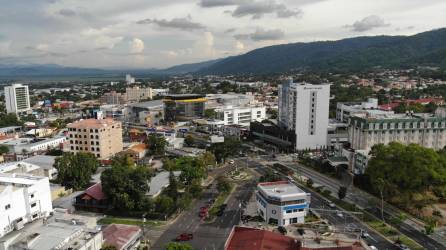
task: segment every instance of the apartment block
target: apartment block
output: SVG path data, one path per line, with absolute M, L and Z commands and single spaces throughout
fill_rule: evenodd
M 147 88 L 136 86 L 132 86 L 134 87 L 127 87 L 126 90 L 125 97 L 127 102 L 139 102 L 143 100 L 153 99 L 153 92 L 152 88 L 148 87 Z
M 121 122 L 109 119 L 89 119 L 77 121 L 68 125 L 68 146 L 67 150 L 74 153 L 81 152 L 88 152 L 92 153 L 101 160 L 111 158 L 117 153 L 123 151 L 122 128 Z
M 1 237 L 14 230 L 19 230 L 23 228 L 25 224 L 41 218 L 45 218 L 49 216 L 52 208 L 49 178 L 23 174 L 0 174 L 0 237 Z
M 28 86 L 20 84 L 14 84 L 10 86 L 6 86 L 4 89 L 5 95 L 5 102 L 7 113 L 17 113 L 15 114 L 25 113 L 31 110 L 30 106 L 30 102 L 29 91 Z

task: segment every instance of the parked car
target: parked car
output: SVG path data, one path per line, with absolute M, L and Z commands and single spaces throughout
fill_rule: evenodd
M 205 206 L 200 208 L 200 212 L 204 212 L 202 211 L 207 212 L 208 212 L 208 208 L 209 207 Z
M 230 165 L 231 163 L 231 165 L 235 163 L 235 161 L 234 160 L 230 160 L 229 163 Z
M 208 211 L 200 211 L 199 213 L 199 217 L 202 218 L 207 217 L 208 213 Z
M 331 202 L 327 205 L 331 208 L 336 208 L 336 205 L 333 203 Z
M 402 250 L 409 250 L 411 249 L 407 246 L 401 243 L 398 243 L 398 242 L 394 244 L 397 249 Z
M 279 226 L 278 229 L 279 232 L 284 235 L 287 234 L 287 229 L 285 227 L 281 226 Z
M 187 233 L 184 233 L 180 234 L 180 235 L 176 237 L 176 241 L 188 241 L 193 239 L 193 234 Z

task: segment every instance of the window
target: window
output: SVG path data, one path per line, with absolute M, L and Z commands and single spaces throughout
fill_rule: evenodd
M 38 214 L 34 214 L 32 217 L 33 219 L 37 218 Z
M 35 207 L 36 205 L 36 203 L 32 203 L 31 206 L 31 207 Z
M 32 194 L 31 193 L 30 198 L 34 198 L 34 194 Z
M 288 214 L 294 212 L 291 210 L 286 210 L 287 215 Z
M 11 208 L 11 206 L 12 205 L 8 204 L 5 206 L 5 210 L 7 210 Z

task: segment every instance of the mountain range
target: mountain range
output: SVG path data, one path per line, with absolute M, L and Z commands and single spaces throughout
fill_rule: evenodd
M 378 67 L 393 69 L 421 66 L 439 67 L 446 70 L 446 28 L 442 28 L 409 36 L 379 36 L 350 38 L 334 41 L 323 41 L 304 43 L 294 43 L 272 46 L 256 49 L 245 54 L 214 60 L 190 64 L 177 65 L 166 69 L 151 69 L 117 70 L 65 67 L 51 64 L 41 65 L 20 65 L 0 64 L 0 77 L 3 78 L 23 76 L 27 77 L 40 76 L 114 76 L 129 73 L 139 76 L 159 76 L 185 74 L 190 73 L 203 75 L 208 74 L 259 74 L 280 73 L 305 70 L 331 72 L 352 72 L 366 70 Z

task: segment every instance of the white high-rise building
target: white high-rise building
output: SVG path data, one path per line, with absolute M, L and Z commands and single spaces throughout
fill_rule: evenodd
M 44 218 L 49 216 L 52 209 L 51 194 L 49 180 L 47 177 L 42 177 L 24 174 L 0 174 L 0 237 L 14 230 L 18 230 L 24 227 L 24 224 L 31 222 L 40 218 Z
M 27 86 L 20 84 L 14 84 L 11 86 L 7 86 L 4 88 L 5 96 L 5 101 L 7 113 L 15 113 L 17 114 L 26 112 L 30 110 L 31 110 L 30 105 L 29 91 L 28 86 Z
M 126 74 L 125 80 L 127 84 L 134 84 L 135 82 L 135 78 L 130 75 L 131 74 Z
M 326 146 L 327 142 L 327 132 L 329 120 L 329 110 L 330 84 L 315 85 L 306 83 L 295 83 L 290 79 L 279 86 L 278 96 L 279 98 L 279 112 L 278 117 L 279 125 L 286 129 L 295 131 L 296 137 L 295 149 L 299 150 L 320 148 Z

